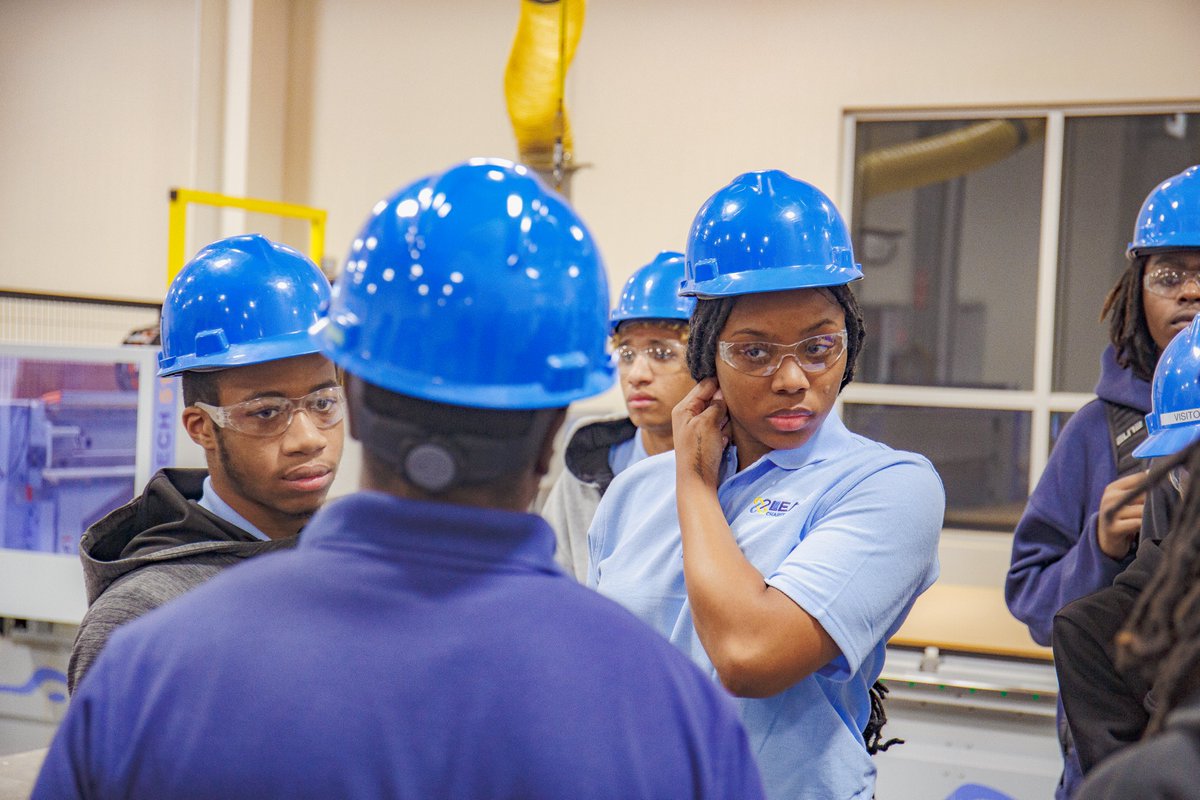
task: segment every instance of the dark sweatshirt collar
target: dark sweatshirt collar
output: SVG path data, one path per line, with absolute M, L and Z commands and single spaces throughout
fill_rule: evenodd
M 234 542 L 256 542 L 255 538 L 235 525 L 199 507 L 195 501 L 199 499 L 207 471 L 194 469 L 163 469 L 153 476 L 140 496 L 130 503 L 112 512 L 94 524 L 85 533 L 80 544 L 81 554 L 100 562 L 113 562 L 141 557 L 180 546 L 199 543 Z
M 1105 350 L 1101 358 L 1101 374 L 1095 390 L 1096 395 L 1101 399 L 1131 407 L 1143 413 L 1149 413 L 1151 406 L 1151 384 L 1135 376 L 1131 369 L 1119 366 L 1116 361 L 1115 348 L 1110 344 Z
M 490 567 L 500 568 L 517 563 L 534 570 L 555 573 L 561 572 L 554 562 L 554 533 L 542 518 L 532 514 L 442 503 L 403 499 L 381 492 L 362 491 L 327 503 L 306 526 L 299 549 L 351 546 L 364 546 L 396 554 L 424 553 L 480 562 Z
M 295 538 L 262 542 L 238 527 L 202 508 L 195 502 L 200 496 L 206 471 L 189 469 L 164 469 L 154 475 L 138 498 L 105 516 L 85 532 L 80 543 L 80 553 L 89 603 L 94 601 L 115 580 L 146 565 L 177 561 L 219 552 L 244 557 L 291 545 Z
M 609 461 L 610 450 L 613 446 L 632 439 L 639 431 L 628 417 L 600 419 L 584 423 L 571 436 L 564 455 L 565 468 L 580 481 L 597 485 L 603 495 L 614 476 Z

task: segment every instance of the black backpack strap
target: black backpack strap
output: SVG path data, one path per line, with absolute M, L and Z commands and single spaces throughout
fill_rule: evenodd
M 1105 400 L 1104 404 L 1118 478 L 1145 469 L 1145 465 L 1141 460 L 1133 456 L 1134 449 L 1145 440 L 1148 434 L 1143 413 L 1131 407 Z

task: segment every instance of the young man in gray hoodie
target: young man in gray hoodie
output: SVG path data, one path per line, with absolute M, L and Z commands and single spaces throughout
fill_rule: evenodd
M 294 545 L 297 534 L 325 499 L 336 472 L 343 444 L 345 403 L 335 366 L 315 349 L 306 332 L 331 294 L 328 282 L 313 262 L 294 250 L 258 235 L 232 237 L 205 247 L 175 278 L 164 302 L 159 376 L 181 374 L 184 405 L 182 420 L 188 435 L 204 449 L 208 469 L 163 469 L 151 479 L 140 497 L 103 518 L 84 533 L 80 547 L 89 605 L 69 660 L 68 685 L 72 693 L 115 629 L 195 587 L 243 559 Z

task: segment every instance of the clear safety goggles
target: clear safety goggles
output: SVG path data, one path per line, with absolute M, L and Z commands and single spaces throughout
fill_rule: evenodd
M 722 360 L 731 367 L 748 375 L 764 377 L 772 375 L 781 365 L 785 357 L 792 356 L 803 370 L 811 374 L 821 373 L 829 369 L 840 359 L 846 348 L 847 332 L 842 330 L 834 333 L 820 334 L 789 345 L 785 345 L 772 342 L 741 342 L 719 341 L 719 354 Z
M 632 369 L 639 356 L 644 356 L 652 373 L 659 375 L 678 372 L 684 367 L 686 360 L 683 342 L 660 342 L 643 348 L 635 348 L 628 345 L 619 346 L 614 350 L 612 358 L 618 370 L 623 373 Z
M 303 411 L 318 429 L 328 429 L 341 422 L 345 414 L 346 399 L 341 385 L 322 388 L 298 398 L 262 397 L 227 406 L 215 406 L 200 402 L 193 404 L 207 413 L 216 425 L 256 437 L 274 437 L 283 433 L 289 428 L 296 411 Z
M 1195 283 L 1195 292 L 1200 293 L 1200 271 L 1182 269 L 1167 265 L 1160 265 L 1146 272 L 1143 281 L 1144 288 L 1150 292 L 1163 297 L 1174 299 L 1179 295 L 1188 281 Z

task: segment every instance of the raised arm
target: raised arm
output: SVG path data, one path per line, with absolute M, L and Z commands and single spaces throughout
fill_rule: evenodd
M 737 696 L 766 697 L 787 689 L 838 656 L 839 648 L 819 623 L 786 595 L 766 583 L 763 575 L 743 556 L 717 498 L 719 463 L 728 440 L 723 430 L 727 414 L 713 379 L 704 380 L 677 408 L 674 420 L 677 474 L 677 504 L 682 535 L 685 581 L 698 635 L 724 686 Z

